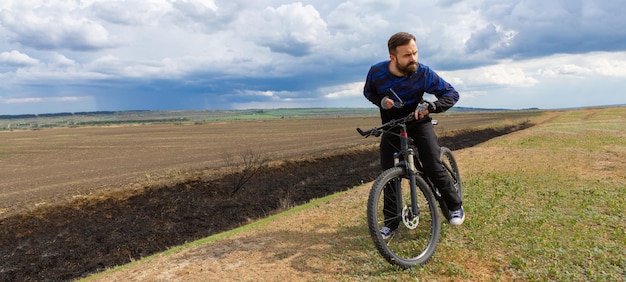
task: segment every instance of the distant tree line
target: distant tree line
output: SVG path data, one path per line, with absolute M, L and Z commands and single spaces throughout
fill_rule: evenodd
M 91 112 L 66 112 L 56 113 L 36 114 L 32 114 L 10 115 L 0 115 L 0 119 L 20 119 L 30 118 L 53 117 L 57 117 L 80 116 L 96 116 L 109 115 L 117 113 L 116 111 L 93 111 Z

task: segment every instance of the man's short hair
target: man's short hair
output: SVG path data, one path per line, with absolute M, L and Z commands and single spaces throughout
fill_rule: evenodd
M 411 40 L 416 41 L 416 40 L 415 36 L 409 33 L 405 32 L 398 32 L 390 37 L 388 41 L 388 46 L 389 54 L 394 55 L 396 55 L 396 49 L 399 45 L 400 46 L 408 44 Z

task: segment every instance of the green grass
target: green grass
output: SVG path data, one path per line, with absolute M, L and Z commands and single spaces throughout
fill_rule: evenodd
M 535 176 L 522 173 L 487 173 L 476 174 L 466 182 L 466 186 L 471 187 L 471 193 L 467 198 L 467 213 L 473 215 L 464 228 L 470 243 L 464 251 L 477 253 L 479 257 L 492 261 L 502 259 L 499 271 L 504 272 L 513 277 L 531 280 L 615 280 L 624 274 L 626 243 L 624 230 L 625 226 L 622 212 L 625 208 L 623 200 L 626 196 L 626 190 L 623 184 L 580 179 L 555 175 L 545 176 Z
M 465 206 L 469 218 L 461 228 L 453 228 L 446 224 L 442 225 L 442 237 L 433 261 L 423 267 L 407 271 L 395 270 L 383 261 L 367 243 L 350 245 L 345 249 L 358 248 L 369 257 L 369 264 L 354 263 L 350 274 L 366 280 L 413 280 L 417 277 L 423 280 L 454 280 L 591 281 L 625 281 L 626 274 L 626 179 L 623 175 L 623 161 L 626 156 L 626 107 L 606 110 L 564 112 L 551 122 L 527 130 L 528 134 L 508 136 L 480 145 L 480 154 L 472 154 L 470 159 L 463 159 Z M 458 157 L 470 155 L 458 152 Z

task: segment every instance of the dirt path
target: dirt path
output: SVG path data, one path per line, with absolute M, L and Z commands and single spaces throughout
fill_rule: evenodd
M 335 281 L 340 276 L 350 277 L 342 265 L 353 261 L 336 261 L 337 254 L 349 252 L 353 241 L 369 241 L 368 234 L 362 223 L 364 218 L 351 218 L 344 216 L 356 214 L 364 215 L 369 185 L 363 185 L 349 191 L 330 201 L 321 202 L 310 209 L 281 216 L 254 227 L 242 233 L 204 245 L 193 247 L 171 255 L 157 256 L 144 263 L 95 279 L 95 281 L 254 281 L 321 281 Z M 361 234 L 357 239 L 351 234 L 353 229 L 363 229 Z

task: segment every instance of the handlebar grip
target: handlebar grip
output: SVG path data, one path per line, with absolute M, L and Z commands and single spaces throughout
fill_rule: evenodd
M 360 128 L 358 128 L 356 129 L 361 136 L 365 136 L 369 135 L 369 131 L 367 132 L 362 131 Z

